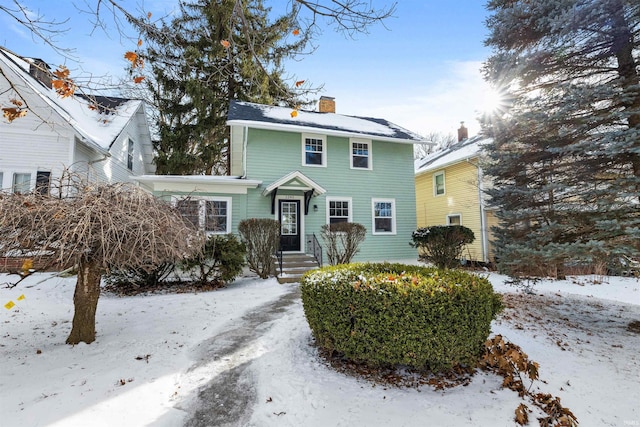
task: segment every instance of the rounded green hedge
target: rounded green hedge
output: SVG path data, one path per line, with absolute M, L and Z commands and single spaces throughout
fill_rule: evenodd
M 393 366 L 402 365 L 434 371 L 446 370 L 458 365 L 470 366 L 475 364 L 490 333 L 490 323 L 502 306 L 500 296 L 495 293 L 488 279 L 461 271 L 430 268 L 400 264 L 372 263 L 331 266 L 308 272 L 301 278 L 301 291 L 305 315 L 318 345 L 330 351 L 337 351 L 351 360 L 374 366 Z

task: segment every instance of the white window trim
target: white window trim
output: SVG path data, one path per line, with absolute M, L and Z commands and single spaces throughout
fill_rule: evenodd
M 179 200 L 189 199 L 195 201 L 204 202 L 199 204 L 198 209 L 199 214 L 198 218 L 199 222 L 198 226 L 201 231 L 204 231 L 205 226 L 206 206 L 206 201 L 223 201 L 227 203 L 227 217 L 226 230 L 221 232 L 211 231 L 206 231 L 206 235 L 219 235 L 230 234 L 232 231 L 232 197 L 204 196 L 190 197 L 176 196 L 172 196 L 172 203 L 175 207 Z
M 325 223 L 330 225 L 330 202 L 336 202 L 334 201 L 342 202 L 347 201 L 349 208 L 347 222 L 353 222 L 352 217 L 353 219 L 353 203 L 351 197 L 326 197 L 326 219 Z
M 373 146 L 372 141 L 368 139 L 350 138 L 349 150 L 350 156 L 350 168 L 356 170 L 373 170 L 372 146 Z M 354 160 L 353 147 L 354 143 L 368 144 L 368 167 L 366 168 L 358 167 L 354 167 L 353 158 Z
M 373 235 L 397 235 L 396 212 L 396 203 L 395 199 L 391 198 L 372 198 L 371 210 L 372 216 L 372 226 L 371 230 Z M 380 202 L 391 203 L 392 217 L 392 232 L 386 232 L 376 231 L 375 224 L 375 218 L 376 220 L 375 211 L 375 204 Z
M 327 139 L 326 135 L 315 134 L 307 133 L 302 134 L 301 144 L 302 158 L 301 157 L 302 166 L 309 167 L 327 167 Z M 322 160 L 320 165 L 306 164 L 306 139 L 316 139 L 322 141 Z
M 462 218 L 462 214 L 460 213 L 456 213 L 452 214 L 447 214 L 446 219 L 446 225 L 452 225 L 450 221 L 451 217 L 459 217 L 460 219 L 460 225 L 463 225 Z
M 440 171 L 433 174 L 433 193 L 434 197 L 437 197 L 446 195 L 446 180 L 445 171 L 443 170 L 444 171 Z M 442 194 L 438 194 L 437 191 L 436 177 L 442 175 L 443 177 L 443 186 L 444 186 L 443 190 L 444 190 Z

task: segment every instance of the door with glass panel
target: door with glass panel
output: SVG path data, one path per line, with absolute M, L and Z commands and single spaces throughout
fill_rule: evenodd
M 300 222 L 300 200 L 279 200 L 279 220 L 281 228 L 281 249 L 284 251 L 301 251 Z

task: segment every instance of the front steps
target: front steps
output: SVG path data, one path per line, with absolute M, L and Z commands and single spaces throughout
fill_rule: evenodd
M 301 277 L 306 272 L 320 267 L 314 257 L 306 254 L 283 254 L 282 273 L 281 275 L 277 259 L 276 262 L 276 276 L 279 283 L 292 283 L 299 282 Z

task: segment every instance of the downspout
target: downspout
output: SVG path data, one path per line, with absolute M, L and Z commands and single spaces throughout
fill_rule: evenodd
M 484 200 L 483 193 L 483 175 L 481 167 L 467 159 L 467 162 L 477 168 L 478 192 L 478 199 L 480 211 L 480 223 L 481 245 L 483 257 L 483 262 L 487 263 L 489 262 L 488 251 L 488 235 L 486 227 L 486 216 Z
M 478 192 L 480 211 L 481 238 L 481 242 L 483 253 L 483 262 L 487 263 L 489 262 L 488 249 L 488 234 L 486 222 L 486 216 L 484 199 L 483 195 L 484 191 L 483 186 L 483 175 L 481 167 L 477 166 L 478 176 Z
M 243 129 L 242 154 L 242 178 L 246 178 L 247 174 L 247 165 L 246 163 L 247 157 L 246 155 L 247 151 L 248 127 L 244 125 Z

